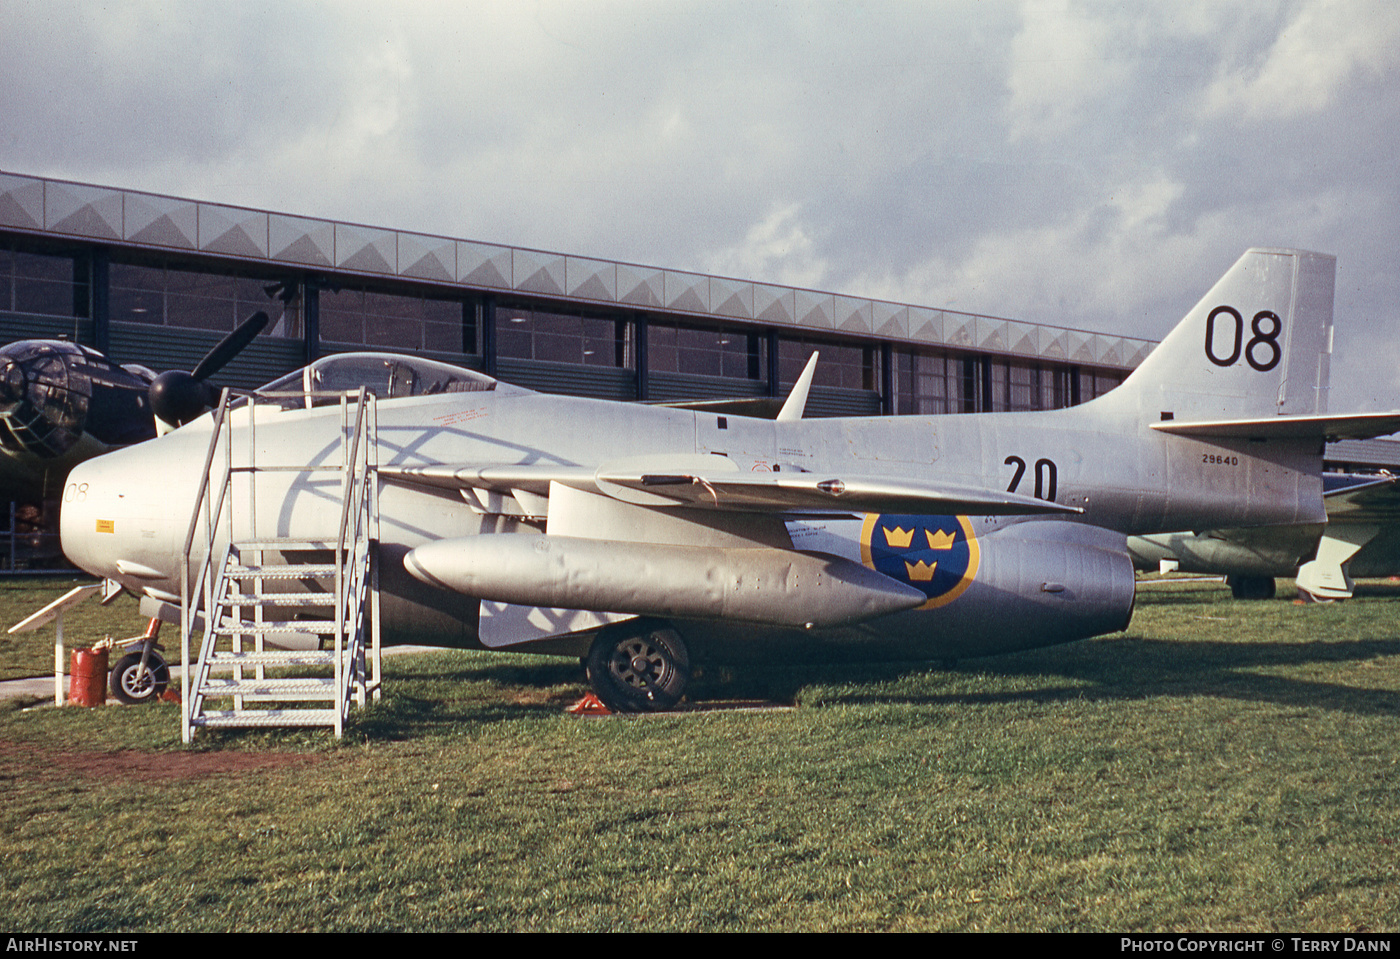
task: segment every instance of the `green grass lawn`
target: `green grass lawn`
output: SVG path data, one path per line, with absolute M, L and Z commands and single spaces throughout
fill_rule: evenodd
M 52 674 L 54 666 L 54 626 L 50 625 L 28 633 L 8 634 L 9 628 L 60 597 L 75 587 L 97 582 L 91 577 L 80 574 L 50 576 L 26 576 L 0 579 L 0 681 Z M 145 624 L 140 618 L 136 599 L 124 593 L 104 608 L 95 597 L 86 600 L 64 612 L 65 644 L 69 652 L 78 645 L 89 645 L 109 635 L 119 639 L 141 634 Z M 178 632 L 171 629 L 171 650 L 179 646 L 172 641 Z
M 0 707 L 0 914 L 24 931 L 215 930 L 1278 930 L 1393 931 L 1400 927 L 1400 584 L 1367 583 L 1352 602 L 1323 607 L 1237 602 L 1218 583 L 1144 587 L 1128 634 L 955 666 L 780 667 L 733 682 L 713 668 L 692 686 L 697 699 L 770 694 L 795 709 L 579 719 L 562 710 L 586 689 L 576 661 L 455 652 L 389 658 L 385 699 L 354 717 L 342 742 L 321 731 L 202 733 L 193 748 L 180 747 L 176 706 L 81 709 Z M 140 632 L 131 609 L 115 632 Z

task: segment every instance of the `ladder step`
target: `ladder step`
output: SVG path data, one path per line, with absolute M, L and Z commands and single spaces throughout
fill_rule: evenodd
M 316 540 L 281 538 L 273 537 L 259 540 L 247 541 L 239 541 L 235 545 L 238 552 L 243 553 L 258 550 L 287 551 L 322 550 L 333 550 L 337 547 L 333 540 Z
M 291 579 L 333 577 L 336 572 L 335 564 L 287 564 L 237 565 L 230 564 L 226 569 L 225 574 L 227 578 L 240 579 L 259 577 L 266 579 Z
M 223 601 L 226 606 L 334 606 L 337 596 L 332 592 L 326 593 L 309 593 L 231 594 L 224 597 Z
M 246 710 L 210 710 L 191 718 L 191 725 L 206 727 L 222 727 L 226 728 L 247 727 L 296 726 L 334 726 L 338 715 L 336 709 L 268 709 Z
M 200 691 L 205 697 L 226 697 L 238 695 L 260 698 L 265 701 L 315 699 L 336 700 L 336 682 L 334 678 L 297 677 L 282 679 L 246 679 L 240 680 L 211 678 L 206 680 Z
M 274 650 L 272 651 L 248 651 L 244 652 L 222 651 L 212 652 L 207 659 L 212 667 L 255 666 L 333 666 L 335 661 L 335 653 L 331 651 L 317 651 L 313 650 L 301 651 Z
M 307 620 L 309 621 L 270 621 L 259 623 L 246 621 L 223 623 L 213 631 L 218 635 L 224 636 L 239 634 L 246 636 L 259 635 L 270 636 L 296 634 L 317 635 L 322 636 L 335 634 L 337 625 L 332 621 Z

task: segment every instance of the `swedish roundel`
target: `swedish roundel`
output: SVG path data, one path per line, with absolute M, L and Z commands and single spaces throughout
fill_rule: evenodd
M 918 609 L 933 609 L 950 603 L 965 591 L 975 578 L 979 561 L 978 543 L 966 516 L 920 516 L 867 513 L 861 535 L 862 562 L 870 568 L 923 591 L 929 600 Z

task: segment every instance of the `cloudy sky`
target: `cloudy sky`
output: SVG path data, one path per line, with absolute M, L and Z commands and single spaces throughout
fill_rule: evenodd
M 1339 256 L 1332 410 L 1400 408 L 1400 4 L 1389 0 L 1175 0 L 1163 3 L 960 0 L 918 2 L 389 2 L 5 0 L 0 45 L 0 169 L 338 219 L 823 289 L 1159 339 L 1249 245 L 1298 246 Z

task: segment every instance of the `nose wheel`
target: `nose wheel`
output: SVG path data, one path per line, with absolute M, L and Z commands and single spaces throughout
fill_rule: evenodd
M 679 634 L 662 621 L 631 621 L 603 630 L 594 640 L 585 663 L 587 676 L 598 698 L 613 712 L 639 712 L 664 710 L 674 707 L 680 700 L 690 676 L 688 653 Z
M 150 655 L 144 673 L 138 677 L 141 654 L 139 650 L 122 656 L 111 670 L 109 687 L 114 697 L 122 703 L 133 705 L 156 701 L 164 692 L 170 680 L 169 667 L 162 657 L 153 650 Z

